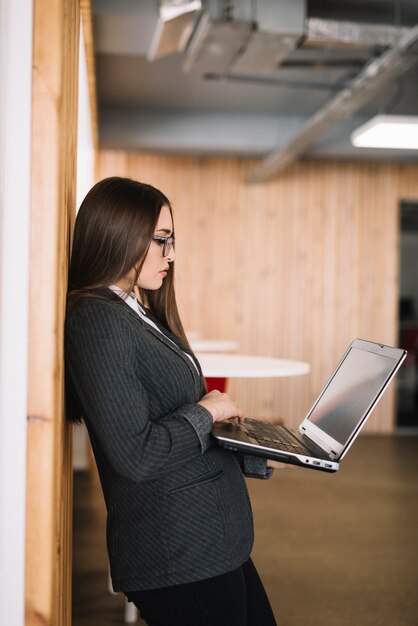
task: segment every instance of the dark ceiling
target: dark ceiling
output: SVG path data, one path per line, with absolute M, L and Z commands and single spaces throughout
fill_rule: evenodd
M 310 118 L 355 78 L 367 63 L 385 53 L 384 46 L 298 45 L 272 72 L 256 72 L 205 75 L 193 71 L 186 73 L 183 68 L 188 52 L 176 53 L 151 61 L 147 59 L 159 14 L 159 2 L 155 0 L 93 0 L 99 119 L 101 146 L 135 150 L 182 154 L 235 154 L 247 156 L 264 156 L 286 145 Z M 375 114 L 384 113 L 418 115 L 418 51 L 416 61 L 399 76 L 387 80 L 376 95 L 357 109 L 354 114 L 346 116 L 306 147 L 301 156 L 310 157 L 391 160 L 418 160 L 416 151 L 359 149 L 352 146 L 349 138 L 351 131 Z M 309 0 L 305 5 L 305 23 L 313 18 L 358 24 L 413 28 L 418 23 L 418 0 Z M 229 9 L 229 18 L 242 9 L 242 4 L 237 1 L 217 3 Z M 261 0 L 253 0 L 251 7 L 256 11 Z

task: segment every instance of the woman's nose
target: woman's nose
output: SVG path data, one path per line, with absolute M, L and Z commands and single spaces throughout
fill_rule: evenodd
M 175 259 L 175 250 L 173 246 L 166 258 L 168 262 L 173 262 Z

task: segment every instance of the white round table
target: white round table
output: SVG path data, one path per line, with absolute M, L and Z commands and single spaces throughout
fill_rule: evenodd
M 211 353 L 197 353 L 196 355 L 201 365 L 203 373 L 208 382 L 208 390 L 217 389 L 221 391 L 225 390 L 227 378 L 260 378 L 283 377 L 303 375 L 309 373 L 310 367 L 308 363 L 299 361 L 269 357 L 235 354 Z
M 189 339 L 192 350 L 196 353 L 234 352 L 239 348 L 239 343 L 235 341 L 229 340 L 205 339 L 199 339 L 191 340 Z

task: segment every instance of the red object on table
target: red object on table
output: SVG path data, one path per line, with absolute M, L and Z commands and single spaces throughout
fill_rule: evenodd
M 215 390 L 217 390 L 223 393 L 226 391 L 227 378 L 219 377 L 206 377 L 205 380 L 206 380 L 207 388 L 208 392 Z

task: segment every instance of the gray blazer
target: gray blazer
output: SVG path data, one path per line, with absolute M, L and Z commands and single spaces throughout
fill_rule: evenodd
M 240 566 L 249 556 L 253 543 L 252 512 L 243 473 L 264 478 L 269 476 L 265 461 L 254 457 L 239 457 L 218 447 L 211 436 L 212 418 L 208 411 L 196 403 L 205 392 L 200 364 L 178 339 L 162 327 L 165 337 L 145 322 L 124 302 L 108 290 L 104 290 L 105 298 L 82 298 L 71 307 L 67 315 L 65 338 L 66 382 L 67 396 L 78 405 L 87 426 L 99 472 L 108 514 L 107 525 L 107 542 L 113 586 L 116 591 L 135 591 L 195 581 L 228 572 Z M 184 352 L 192 355 L 197 365 L 198 372 Z

